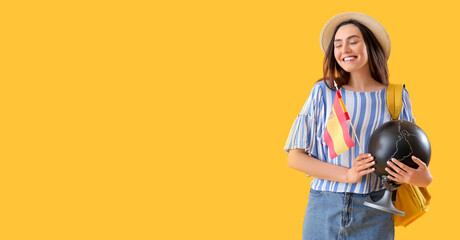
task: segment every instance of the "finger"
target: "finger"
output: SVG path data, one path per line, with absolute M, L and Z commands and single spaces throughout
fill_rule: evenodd
M 371 156 L 367 158 L 364 162 L 368 163 L 374 160 L 374 158 L 375 157 Z
M 416 163 L 421 167 L 427 167 L 427 165 L 422 161 L 418 158 L 414 156 L 412 156 L 412 160 Z
M 369 154 L 370 155 L 368 155 L 363 159 L 359 162 L 362 164 L 365 164 L 374 160 L 374 157 L 373 156 Z
M 397 171 L 400 170 L 396 168 L 396 166 L 403 170 L 407 172 L 409 170 L 407 165 L 406 165 L 394 158 L 392 158 L 392 160 L 387 162 L 387 163 L 392 164 L 394 164 L 394 166 L 389 165 L 392 167 Z
M 360 165 L 357 169 L 359 171 L 361 171 L 369 168 L 373 166 L 374 164 L 375 166 L 375 161 L 370 161 L 372 162 L 369 162 L 365 164 Z
M 366 162 L 365 160 L 369 158 L 370 156 L 370 154 L 360 154 L 359 156 L 354 159 L 352 164 L 355 165 L 359 165 Z
M 401 176 L 401 175 L 392 169 L 387 167 L 384 169 L 388 172 L 389 176 L 391 176 L 396 179 L 403 176 Z
M 399 173 L 404 171 L 401 169 L 395 164 L 391 161 L 387 161 L 387 166 L 391 167 L 391 170 L 396 173 Z
M 400 184 L 402 183 L 406 183 L 408 182 L 404 179 L 406 178 L 402 178 L 399 176 L 395 176 L 397 177 L 389 175 L 387 176 L 388 178 L 389 179 L 396 182 Z
M 369 168 L 371 169 L 367 169 L 359 172 L 360 175 L 363 176 L 367 174 L 371 173 L 375 171 L 375 168 Z
M 352 167 L 357 168 L 358 168 L 364 164 L 366 164 L 370 162 L 374 159 L 372 155 L 370 154 L 361 154 L 356 158 L 354 159 L 352 163 Z M 362 169 L 361 167 L 360 169 Z
M 391 180 L 397 182 L 402 182 L 400 180 L 390 175 L 386 176 Z
M 372 155 L 368 153 L 365 153 L 361 154 L 355 159 L 360 160 L 365 160 L 372 156 Z

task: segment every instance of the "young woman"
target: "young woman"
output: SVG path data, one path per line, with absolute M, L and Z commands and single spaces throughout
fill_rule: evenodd
M 335 82 L 341 94 L 350 118 L 349 124 L 353 124 L 360 145 L 365 149 L 372 132 L 381 125 L 392 119 L 386 104 L 386 88 L 389 82 L 387 62 L 390 52 L 390 41 L 386 31 L 380 23 L 370 16 L 360 13 L 350 12 L 337 15 L 330 19 L 323 28 L 320 41 L 322 49 L 325 54 L 323 79 L 315 84 L 306 102 L 292 127 L 284 149 L 288 152 L 288 165 L 313 177 L 303 228 L 303 239 L 394 239 L 394 229 L 393 214 L 364 206 L 364 201 L 377 198 L 383 194 L 383 186 L 380 179 L 373 172 L 375 163 L 372 155 L 360 151 L 358 144 L 331 160 L 323 135 L 330 112 L 336 91 Z M 415 170 L 394 159 L 389 164 L 396 172 L 389 170 L 391 180 L 425 187 L 431 183 L 432 177 L 428 167 L 417 158 L 412 158 L 420 166 Z M 414 122 L 408 91 L 403 89 L 403 107 L 399 119 Z

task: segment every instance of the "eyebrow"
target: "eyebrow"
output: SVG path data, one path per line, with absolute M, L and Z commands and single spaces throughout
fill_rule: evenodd
M 346 38 L 349 39 L 350 39 L 354 37 L 358 37 L 359 39 L 359 36 L 357 35 L 352 35 Z M 342 39 L 335 39 L 334 42 L 342 41 Z

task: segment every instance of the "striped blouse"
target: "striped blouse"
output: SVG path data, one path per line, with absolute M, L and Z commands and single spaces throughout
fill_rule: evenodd
M 304 149 L 316 158 L 329 163 L 350 168 L 353 160 L 361 153 L 358 144 L 334 159 L 330 159 L 328 148 L 324 140 L 323 134 L 336 92 L 326 87 L 325 83 L 322 81 L 315 84 L 309 96 L 300 113 L 294 121 L 284 148 L 285 151 L 297 148 Z M 350 122 L 354 127 L 360 144 L 366 152 L 369 139 L 374 130 L 384 123 L 391 120 L 391 115 L 388 109 L 386 101 L 386 88 L 373 92 L 357 92 L 351 91 L 341 88 L 340 90 L 345 105 L 350 117 L 348 124 L 350 135 L 356 144 L 356 139 L 352 133 Z M 371 173 L 362 177 L 361 181 L 351 184 L 314 178 L 311 184 L 311 188 L 315 190 L 338 192 L 349 192 L 365 194 L 371 192 L 383 189 L 380 179 L 375 173 Z M 399 119 L 413 122 L 415 123 L 412 113 L 410 98 L 406 89 L 404 87 L 403 92 L 403 106 Z

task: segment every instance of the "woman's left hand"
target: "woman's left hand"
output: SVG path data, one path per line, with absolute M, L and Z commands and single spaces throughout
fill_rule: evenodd
M 420 187 L 425 187 L 429 185 L 432 180 L 432 176 L 430 170 L 427 165 L 418 158 L 412 155 L 412 160 L 420 166 L 416 169 L 412 168 L 406 165 L 394 158 L 391 159 L 393 160 L 386 163 L 393 169 L 387 168 L 384 169 L 390 174 L 388 177 L 391 180 L 401 183 L 406 183 L 414 185 Z

